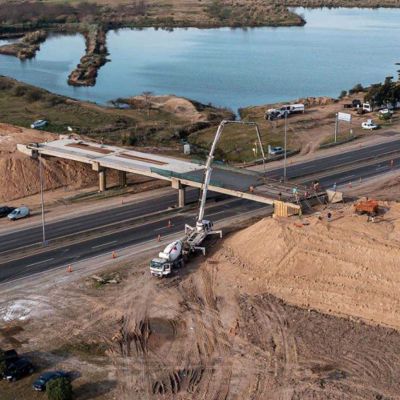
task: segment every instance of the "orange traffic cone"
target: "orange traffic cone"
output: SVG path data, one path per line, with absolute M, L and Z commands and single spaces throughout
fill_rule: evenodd
M 349 182 L 348 187 L 351 188 L 352 188 L 352 182 Z
M 172 225 L 171 220 L 168 220 L 168 228 L 172 227 Z
M 117 253 L 114 251 L 112 253 L 112 258 L 114 259 L 118 257 Z
M 157 237 L 157 241 L 160 242 L 161 241 L 161 237 L 160 233 Z
M 69 273 L 73 272 L 72 266 L 70 265 L 68 265 L 67 270 L 68 274 Z

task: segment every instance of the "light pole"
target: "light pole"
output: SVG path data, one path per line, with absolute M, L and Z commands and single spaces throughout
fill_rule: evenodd
M 46 247 L 46 241 L 45 226 L 45 222 L 44 203 L 44 197 L 43 188 L 44 190 L 42 164 L 41 154 L 39 152 L 38 162 L 39 160 L 39 171 L 40 181 L 41 199 L 41 203 L 42 223 L 42 245 Z
M 285 112 L 284 129 L 284 182 L 286 182 L 287 173 L 286 169 L 287 153 L 287 112 Z

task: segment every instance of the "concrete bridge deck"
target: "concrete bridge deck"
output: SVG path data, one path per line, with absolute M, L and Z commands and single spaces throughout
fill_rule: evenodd
M 106 169 L 112 169 L 120 171 L 120 185 L 126 184 L 126 173 L 130 173 L 148 176 L 158 179 L 171 181 L 173 187 L 179 190 L 179 206 L 184 204 L 185 190 L 186 186 L 201 188 L 203 183 L 204 165 L 198 163 L 155 154 L 145 153 L 114 146 L 105 145 L 68 138 L 63 138 L 52 142 L 18 145 L 18 150 L 33 157 L 42 156 L 51 156 L 80 162 L 91 165 L 93 170 L 97 171 L 99 175 L 99 191 L 106 191 Z M 234 169 L 216 163 L 213 165 L 212 178 L 208 190 L 215 192 L 272 205 L 278 200 L 289 203 L 295 208 L 298 208 L 296 198 L 307 197 L 305 189 L 297 187 L 297 196 L 293 192 L 294 186 L 273 181 L 267 179 L 260 173 L 243 169 Z

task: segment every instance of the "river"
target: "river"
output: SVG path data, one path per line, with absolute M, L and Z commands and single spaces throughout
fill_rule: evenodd
M 149 28 L 141 30 L 124 29 L 108 32 L 108 45 L 110 62 L 100 69 L 96 86 L 89 88 L 75 88 L 67 85 L 67 77 L 84 53 L 84 41 L 81 35 L 53 35 L 43 44 L 35 59 L 22 62 L 12 57 L 0 55 L 0 73 L 63 95 L 104 104 L 111 99 L 139 94 L 146 90 L 158 94 L 173 94 L 220 106 L 225 106 L 237 111 L 239 107 L 290 100 L 307 96 L 338 96 L 341 90 L 352 88 L 357 82 L 366 85 L 381 81 L 388 75 L 397 76 L 395 63 L 400 61 L 400 9 L 297 9 L 307 20 L 305 27 L 234 29 L 175 29 L 171 32 Z

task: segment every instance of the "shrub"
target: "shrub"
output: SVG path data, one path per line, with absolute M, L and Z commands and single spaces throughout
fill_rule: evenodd
M 363 88 L 362 84 L 358 83 L 359 84 L 356 84 L 353 88 L 349 90 L 349 94 L 352 94 L 365 91 L 364 86 Z
M 21 97 L 25 95 L 27 91 L 26 87 L 17 85 L 19 86 L 14 87 L 13 94 L 18 97 Z
M 49 382 L 46 386 L 47 396 L 49 400 L 72 400 L 72 386 L 70 382 L 67 378 L 58 378 Z

